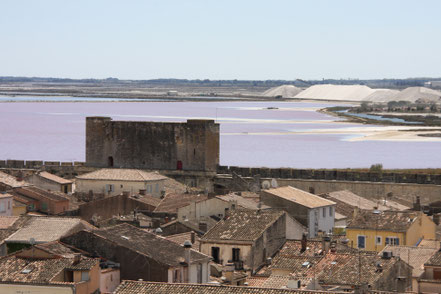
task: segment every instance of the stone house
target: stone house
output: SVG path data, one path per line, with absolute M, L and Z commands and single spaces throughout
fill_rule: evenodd
M 30 186 L 26 187 L 22 187 L 16 188 L 8 192 L 13 195 L 14 199 L 19 202 L 24 202 L 27 206 L 27 211 L 39 211 L 48 214 L 53 215 L 57 215 L 62 214 L 68 210 L 69 210 L 69 200 L 68 196 L 61 192 L 52 191 L 48 191 L 34 186 Z
M 162 237 L 138 228 L 128 224 L 121 224 L 116 226 L 90 231 L 81 231 L 66 237 L 62 238 L 62 242 L 88 252 L 96 256 L 111 260 L 120 264 L 121 279 L 125 279 L 136 280 L 141 279 L 150 281 L 165 282 L 200 283 L 208 283 L 210 274 L 209 265 L 211 258 L 195 250 L 191 249 L 191 243 L 182 245 L 177 244 Z
M 99 278 L 100 272 L 99 259 L 85 257 L 80 254 L 72 254 L 68 256 L 60 252 L 56 254 L 42 248 L 36 246 L 32 248 L 20 251 L 10 255 L 0 258 L 0 293 L 66 293 L 87 294 L 96 293 L 99 289 L 100 282 Z
M 390 252 L 393 256 L 401 258 L 405 262 L 412 267 L 411 272 L 405 275 L 412 277 L 412 291 L 417 293 L 421 293 L 419 286 L 419 281 L 424 275 L 425 271 L 424 264 L 428 262 L 431 258 L 439 250 L 435 248 L 408 246 L 399 245 L 399 246 L 392 245 L 388 245 L 378 254 L 381 256 Z
M 0 192 L 0 216 L 12 216 L 13 214 L 13 196 L 10 194 L 2 192 Z
M 437 251 L 424 265 L 424 273 L 418 281 L 419 293 L 441 293 L 441 251 Z
M 133 169 L 104 168 L 88 173 L 76 177 L 75 186 L 75 192 L 86 193 L 90 191 L 94 193 L 102 193 L 107 196 L 113 196 L 118 195 L 124 192 L 128 192 L 132 195 L 145 190 L 147 194 L 152 195 L 159 198 L 163 194 L 165 181 L 167 177 L 163 176 L 156 172 L 149 172 Z
M 61 192 L 66 194 L 72 192 L 73 181 L 66 179 L 60 177 L 45 171 L 40 171 L 24 178 L 28 182 L 36 186 L 46 190 L 55 191 Z
M 284 243 L 287 238 L 300 238 L 306 229 L 303 226 L 292 218 L 285 211 L 272 209 L 262 210 L 253 210 L 238 209 L 231 211 L 225 218 L 219 222 L 200 239 L 201 249 L 202 253 L 212 256 L 214 262 L 224 265 L 228 263 L 234 263 L 236 270 L 242 269 L 255 273 Z
M 346 235 L 349 240 L 352 247 L 370 251 L 381 251 L 387 245 L 400 245 L 415 246 L 423 239 L 436 239 L 436 225 L 428 216 L 421 212 L 389 211 L 383 211 L 375 210 L 373 211 L 359 211 L 352 219 L 346 229 Z
M 335 219 L 335 202 L 323 198 L 290 186 L 284 186 L 286 187 L 275 188 L 261 191 L 261 201 L 268 206 L 275 208 L 283 208 L 292 217 L 308 228 L 308 234 L 310 238 L 317 236 L 319 231 L 326 233 L 332 233 Z

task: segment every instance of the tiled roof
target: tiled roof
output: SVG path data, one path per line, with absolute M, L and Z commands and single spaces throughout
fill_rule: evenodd
M 14 188 L 16 187 L 29 186 L 30 184 L 24 181 L 17 181 L 16 177 L 10 175 L 2 172 L 0 170 L 0 183 L 2 183 L 10 187 Z
M 191 240 L 191 232 L 188 232 L 184 233 L 166 236 L 165 238 L 176 243 L 180 245 L 183 245 L 185 241 L 189 240 L 190 242 Z M 192 247 L 194 249 L 198 251 L 199 251 L 200 245 L 200 241 L 199 243 L 200 238 L 195 233 L 195 241 Z
M 44 178 L 53 182 L 55 182 L 59 184 L 71 184 L 72 182 L 73 181 L 62 178 L 58 176 L 45 171 L 42 171 L 38 173 L 38 175 Z
M 288 294 L 297 293 L 308 293 L 323 294 L 341 293 L 343 292 L 321 291 L 313 291 L 299 290 L 281 289 L 259 288 L 236 286 L 228 286 L 193 284 L 181 284 L 163 283 L 153 282 L 131 281 L 123 281 L 117 288 L 113 294 L 187 294 L 191 293 L 206 294 L 275 294 L 290 293 Z
M 47 283 L 51 283 L 54 278 L 63 270 L 72 267 L 73 259 L 66 258 L 44 259 L 34 259 L 17 257 L 14 255 L 10 255 L 0 259 L 0 282 L 14 282 Z M 84 258 L 83 256 L 83 260 L 79 262 L 90 265 L 91 264 L 95 265 L 100 262 L 98 259 Z M 91 269 L 89 267 L 83 269 Z
M 171 266 L 175 266 L 185 261 L 185 249 L 184 247 L 162 237 L 138 228 L 128 224 L 121 224 L 107 228 L 95 230 L 92 233 L 103 238 L 111 241 L 122 246 L 136 251 L 160 262 Z M 191 250 L 191 262 L 210 260 L 212 258 L 195 250 Z
M 86 229 L 92 229 L 93 227 L 80 219 L 76 218 L 48 217 L 32 217 L 25 225 L 5 240 L 8 243 L 24 243 L 29 244 L 31 237 L 35 240 L 36 244 L 54 241 L 77 230 Z
M 349 229 L 372 229 L 388 231 L 399 232 L 405 232 L 413 223 L 417 219 L 418 213 L 414 212 L 390 211 L 383 211 L 376 213 L 373 211 L 368 211 L 362 210 L 357 213 L 355 217 L 350 220 L 350 224 L 346 227 Z
M 130 197 L 133 199 L 142 202 L 151 206 L 156 207 L 158 206 L 162 199 L 149 195 L 135 195 Z
M 280 269 L 298 273 L 300 272 L 307 271 L 309 267 L 313 266 L 321 260 L 323 256 L 318 256 L 314 257 L 310 256 L 297 256 L 281 255 L 277 255 L 273 260 L 271 266 L 272 269 Z
M 397 246 L 387 245 L 379 254 L 381 256 L 382 252 L 387 251 L 392 252 L 394 257 L 395 256 L 399 257 L 408 264 L 413 267 L 412 273 L 413 277 L 420 277 L 424 272 L 424 265 L 439 249 L 417 247 L 409 246 Z
M 80 262 L 73 262 L 65 268 L 68 270 L 80 270 L 78 271 L 85 270 L 89 270 L 91 269 L 98 264 L 99 264 L 100 260 L 99 258 L 87 258 L 83 256 L 82 255 L 79 261 Z
M 440 241 L 436 240 L 432 240 L 424 239 L 418 244 L 418 247 L 427 248 L 431 248 L 440 249 L 441 245 Z
M 231 194 L 215 196 L 217 198 L 224 201 L 229 202 L 231 201 L 236 202 L 239 207 L 247 209 L 258 209 L 259 203 L 249 198 L 246 198 L 242 196 L 240 196 L 234 193 L 229 193 Z M 261 207 L 262 209 L 267 208 L 270 206 L 264 205 L 262 203 Z
M 3 198 L 12 198 L 13 196 L 11 194 L 3 192 L 1 192 L 0 195 L 0 199 Z
M 250 287 L 262 287 L 262 286 L 269 277 L 262 277 L 252 276 L 247 278 L 247 282 Z
M 290 278 L 290 276 L 288 275 L 272 275 L 266 279 L 261 286 L 263 288 L 270 288 L 277 289 L 286 288 L 287 285 Z
M 360 209 L 369 210 L 373 210 L 376 206 L 378 210 L 406 210 L 410 208 L 400 204 L 393 201 L 372 201 L 346 190 L 327 193 L 319 196 L 323 197 L 337 203 L 336 208 L 336 212 L 340 213 L 343 215 L 350 217 L 353 215 L 353 211 L 356 207 Z
M 65 257 L 70 258 L 74 257 L 73 256 L 76 252 L 71 249 L 58 241 L 52 241 L 54 242 L 50 242 L 38 244 L 34 246 L 34 247 L 44 251 L 48 253 Z
M 13 192 L 10 192 L 15 196 L 23 196 L 31 198 L 40 197 L 41 197 L 55 201 L 66 201 L 70 200 L 67 198 L 66 194 L 56 191 L 49 191 L 33 186 L 28 186 L 30 187 L 15 188 Z
M 0 216 L 0 229 L 7 229 L 11 227 L 19 218 L 18 216 Z
M 100 169 L 93 172 L 88 173 L 78 176 L 77 175 L 77 179 L 93 180 L 97 180 L 134 181 L 138 182 L 165 180 L 168 178 L 163 176 L 156 172 L 147 172 L 142 170 L 132 169 L 120 169 L 114 168 L 112 169 L 108 168 L 103 168 L 105 169 Z
M 178 209 L 186 206 L 193 202 L 197 202 L 202 201 L 208 199 L 207 195 L 201 194 L 176 194 L 172 193 L 165 196 L 159 204 L 154 211 L 155 212 L 177 213 Z
M 440 267 L 441 265 L 441 251 L 437 251 L 425 264 L 427 266 L 436 266 Z
M 265 190 L 263 191 L 265 192 L 296 203 L 309 208 L 314 208 L 326 206 L 335 205 L 335 202 L 331 201 L 310 193 L 304 191 L 290 186 L 281 187 Z
M 284 215 L 284 211 L 268 209 L 258 211 L 254 210 L 236 209 L 230 212 L 232 213 L 227 218 L 220 221 L 202 237 L 201 241 L 216 240 L 230 240 L 253 241 L 259 238 L 264 233 L 267 228 Z
M 348 285 L 373 284 L 399 260 L 395 258 L 384 259 L 377 255 L 339 254 L 328 253 L 323 258 L 316 266 L 311 268 L 309 272 L 309 276 L 316 276 L 320 284 L 325 285 Z M 381 267 L 381 272 L 377 269 Z

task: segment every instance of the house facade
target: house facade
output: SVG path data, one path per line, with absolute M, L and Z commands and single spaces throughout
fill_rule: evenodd
M 350 224 L 346 229 L 346 235 L 349 240 L 352 247 L 370 251 L 381 251 L 387 245 L 399 245 L 416 246 L 418 242 L 424 239 L 436 239 L 436 225 L 428 216 L 421 212 L 387 211 L 381 211 L 375 210 L 373 211 L 359 211 L 352 219 Z
M 113 196 L 128 192 L 131 194 L 135 194 L 140 191 L 144 191 L 148 194 L 159 198 L 162 194 L 164 190 L 164 182 L 168 178 L 157 173 L 151 172 L 146 172 L 141 170 L 129 169 L 114 169 L 107 168 L 81 175 L 76 177 L 75 186 L 76 184 L 75 192 L 86 193 L 92 191 L 95 193 L 102 193 L 107 196 Z
M 13 197 L 11 194 L 5 193 L 0 193 L 0 216 L 12 216 L 13 214 Z
M 72 189 L 73 181 L 59 177 L 53 174 L 49 173 L 45 171 L 41 171 L 24 178 L 26 181 L 34 185 L 43 189 L 65 193 L 71 193 Z
M 300 223 L 308 228 L 308 233 L 309 237 L 316 237 L 320 231 L 326 233 L 332 233 L 335 219 L 335 202 L 325 199 L 315 195 L 290 186 L 283 187 L 265 190 L 261 191 L 261 199 L 263 203 L 271 207 L 284 209 L 287 213 L 299 221 Z

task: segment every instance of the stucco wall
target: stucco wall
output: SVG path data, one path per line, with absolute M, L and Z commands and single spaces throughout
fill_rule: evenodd
M 73 294 L 74 292 L 72 287 L 68 286 L 50 286 L 30 285 L 8 284 L 0 284 L 0 293 L 5 294 L 15 294 L 19 293 L 34 294 Z
M 75 191 L 78 192 L 87 193 L 91 190 L 95 193 L 102 193 L 109 196 L 113 196 L 118 195 L 125 191 L 128 191 L 132 194 L 138 193 L 140 190 L 145 189 L 147 193 L 153 196 L 157 197 L 161 197 L 161 191 L 164 190 L 164 180 L 154 181 L 119 181 L 101 180 L 77 179 L 75 183 L 76 188 Z M 107 185 L 113 185 L 113 191 L 109 192 L 108 190 L 109 186 Z

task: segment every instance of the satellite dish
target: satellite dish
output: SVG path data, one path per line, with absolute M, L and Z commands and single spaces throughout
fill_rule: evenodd
M 266 180 L 262 182 L 262 189 L 269 189 L 271 187 L 271 183 L 267 180 Z
M 277 188 L 278 186 L 277 180 L 273 178 L 271 181 L 271 187 L 273 188 Z

